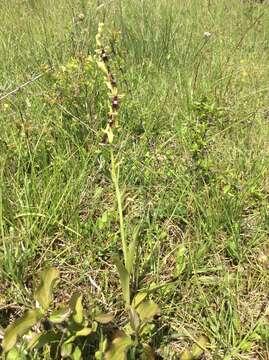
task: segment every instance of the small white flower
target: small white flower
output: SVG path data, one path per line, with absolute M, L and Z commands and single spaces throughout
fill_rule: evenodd
M 204 31 L 204 36 L 206 39 L 210 38 L 212 34 L 211 33 L 206 31 L 205 33 Z

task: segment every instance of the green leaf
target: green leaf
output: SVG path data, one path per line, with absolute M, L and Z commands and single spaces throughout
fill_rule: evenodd
M 57 324 L 61 323 L 66 320 L 67 320 L 70 314 L 70 309 L 66 308 L 61 308 L 54 311 L 53 311 L 49 318 L 49 322 L 50 321 L 55 324 Z
M 67 358 L 71 355 L 73 347 L 73 344 L 71 343 L 66 343 L 66 342 L 62 344 L 61 349 L 61 355 L 63 358 Z
M 137 293 L 134 297 L 132 301 L 132 307 L 136 309 L 146 298 L 148 294 L 145 292 L 140 292 L 138 293 Z
M 85 337 L 92 333 L 94 331 L 90 328 L 86 328 L 86 327 L 78 331 L 73 335 L 68 338 L 65 342 L 65 344 L 68 344 L 73 343 L 76 338 L 81 336 Z
M 130 279 L 129 274 L 122 262 L 120 260 L 118 256 L 114 256 L 113 259 L 113 261 L 116 266 L 120 277 L 120 281 L 123 293 L 123 297 L 126 304 L 127 305 L 131 304 L 130 303 Z
M 132 338 L 126 335 L 124 335 L 114 339 L 109 349 L 105 354 L 105 360 L 127 360 L 127 353 L 129 348 L 134 344 Z
M 128 249 L 128 255 L 126 265 L 126 269 L 130 275 L 132 273 L 135 260 L 136 255 L 137 241 L 137 237 L 138 231 L 136 231 L 131 242 L 130 243 Z
M 104 314 L 106 313 L 100 313 L 102 314 L 98 314 L 95 318 L 95 322 L 96 320 L 97 322 L 102 324 L 106 324 L 110 322 L 114 319 L 114 315 L 110 313 Z
M 193 357 L 190 351 L 188 350 L 184 350 L 180 357 L 180 360 L 193 360 Z
M 77 345 L 73 353 L 72 354 L 72 360 L 81 360 L 82 358 L 82 353 L 79 347 Z
M 140 325 L 140 319 L 136 311 L 132 306 L 129 311 L 130 323 L 130 325 L 132 329 L 134 332 L 138 332 Z
M 90 328 L 84 327 L 86 328 L 80 329 L 82 330 L 77 331 L 75 335 L 76 335 L 76 337 L 82 336 L 86 337 L 84 336 L 87 336 L 92 333 L 92 329 Z
M 141 360 L 155 360 L 155 357 L 153 349 L 147 344 L 143 344 L 143 348 L 141 358 Z
M 39 309 L 34 309 L 36 310 L 30 310 L 25 313 L 22 317 L 10 325 L 9 325 L 5 331 L 4 337 L 3 339 L 2 346 L 5 352 L 7 352 L 12 349 L 15 344 L 16 344 L 18 337 L 22 336 L 26 333 L 39 321 L 41 317 L 41 313 Z
M 83 312 L 82 300 L 82 296 L 80 293 L 76 292 L 77 293 L 74 293 L 70 300 L 70 305 L 69 303 L 70 308 L 72 311 L 72 318 L 75 323 L 80 324 L 83 322 L 83 317 L 84 319 Z
M 204 352 L 204 350 L 207 346 L 209 343 L 209 339 L 205 336 L 203 335 L 198 338 L 197 343 L 194 343 L 191 350 L 193 358 L 193 359 L 197 360 L 201 358 Z
M 55 268 L 51 268 L 44 270 L 41 274 L 41 280 L 40 285 L 37 289 L 34 296 L 37 301 L 42 308 L 42 309 L 46 311 L 49 307 L 49 306 L 53 299 L 53 293 L 52 295 L 53 288 L 57 279 L 59 278 L 59 272 L 60 271 Z
M 52 330 L 49 330 L 48 332 L 35 335 L 30 341 L 28 344 L 27 349 L 29 349 L 31 350 L 35 348 L 35 349 L 39 349 L 44 347 L 47 344 L 58 341 L 59 340 L 59 336 Z
M 148 321 L 153 319 L 156 315 L 160 315 L 160 309 L 158 305 L 154 302 L 151 300 L 150 300 L 142 302 L 137 308 L 137 311 L 142 321 Z
M 21 355 L 19 351 L 16 347 L 13 347 L 13 349 L 9 351 L 7 355 L 6 360 L 21 360 Z
M 178 276 L 182 274 L 186 266 L 185 257 L 186 249 L 184 245 L 180 245 L 177 253 L 177 257 L 176 262 L 177 262 L 176 267 L 176 276 Z

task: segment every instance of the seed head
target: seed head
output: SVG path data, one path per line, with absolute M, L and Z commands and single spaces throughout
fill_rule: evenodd
M 101 50 L 101 57 L 104 62 L 107 62 L 109 60 L 108 55 L 104 48 Z

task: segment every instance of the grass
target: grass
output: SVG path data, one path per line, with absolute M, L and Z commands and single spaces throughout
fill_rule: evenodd
M 162 307 L 159 352 L 165 360 L 175 358 L 203 333 L 211 340 L 205 359 L 267 359 L 269 355 L 267 314 L 269 281 L 268 274 L 268 179 L 269 151 L 268 102 L 269 6 L 251 1 L 189 0 L 107 1 L 61 0 L 37 1 L 2 0 L 0 8 L 1 23 L 0 42 L 0 98 L 49 66 L 58 69 L 69 63 L 71 59 L 94 51 L 98 21 L 104 21 L 107 32 L 120 31 L 115 67 L 120 91 L 124 93 L 119 118 L 121 127 L 115 148 L 116 156 L 120 161 L 120 188 L 122 192 L 126 238 L 131 239 L 136 232 L 139 240 L 139 260 L 135 283 L 138 288 L 171 280 L 184 262 L 180 279 L 175 285 L 160 289 L 154 298 Z M 61 302 L 76 289 L 93 294 L 95 302 L 107 309 L 114 309 L 120 301 L 116 271 L 110 260 L 110 255 L 118 251 L 121 242 L 115 193 L 109 170 L 109 152 L 100 143 L 106 118 L 106 98 L 97 78 L 88 92 L 77 95 L 82 108 L 76 108 L 73 101 L 48 105 L 45 99 L 52 94 L 51 76 L 46 75 L 15 94 L 0 101 L 0 166 L 1 186 L 0 190 L 1 274 L 0 317 L 4 327 L 18 313 L 28 307 L 37 272 L 50 263 L 61 270 L 62 282 L 58 297 Z M 81 12 L 86 16 L 82 21 L 75 21 Z M 184 258 L 178 256 L 179 249 L 184 250 Z

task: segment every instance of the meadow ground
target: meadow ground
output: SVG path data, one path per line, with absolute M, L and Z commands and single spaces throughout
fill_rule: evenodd
M 121 191 L 126 238 L 138 238 L 136 265 L 132 283 L 135 289 L 167 283 L 173 279 L 173 283 L 155 292 L 152 297 L 162 307 L 155 348 L 164 359 L 175 359 L 203 334 L 211 341 L 203 356 L 207 359 L 269 359 L 268 299 L 269 277 L 268 207 L 269 123 L 268 101 L 269 79 L 269 6 L 251 1 L 225 0 L 170 0 L 124 1 L 44 0 L 36 1 L 2 0 L 0 6 L 0 230 L 1 234 L 0 317 L 3 328 L 32 304 L 33 285 L 40 270 L 49 265 L 56 266 L 62 274 L 57 296 L 59 302 L 66 301 L 75 290 L 83 291 L 87 301 L 113 312 L 122 307 L 117 272 L 110 257 L 121 249 L 119 221 L 114 186 L 111 180 L 108 146 L 101 144 L 107 117 L 107 95 L 99 77 L 80 67 L 80 61 L 94 52 L 98 22 L 104 22 L 117 86 L 124 97 L 120 100 L 119 127 L 113 147 L 120 166 L 119 184 Z M 47 73 L 13 95 L 5 95 L 34 76 Z

